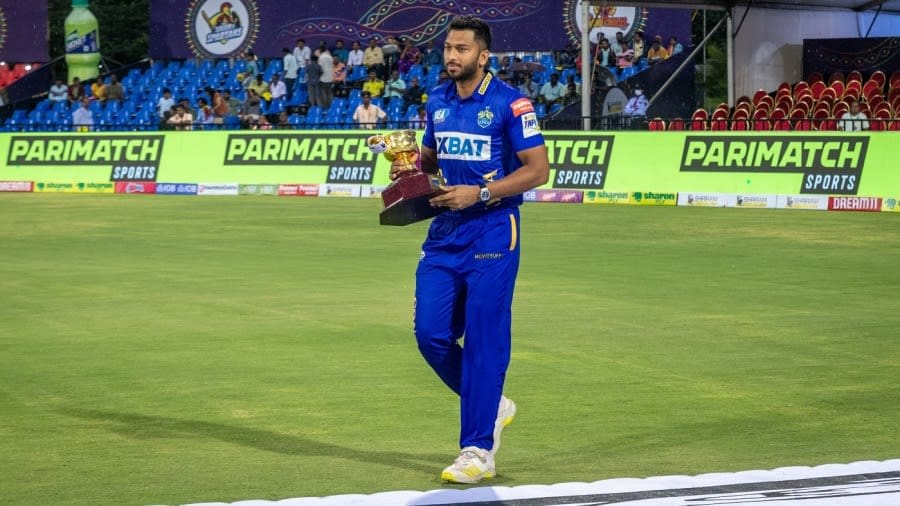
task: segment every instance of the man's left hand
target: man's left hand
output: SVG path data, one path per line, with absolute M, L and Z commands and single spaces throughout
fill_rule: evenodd
M 430 199 L 431 206 L 440 207 L 447 207 L 453 210 L 461 210 L 470 207 L 479 201 L 480 186 L 475 185 L 453 185 L 440 187 L 446 192 Z

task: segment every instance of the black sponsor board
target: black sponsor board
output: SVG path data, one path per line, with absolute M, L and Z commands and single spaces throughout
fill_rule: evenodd
M 697 136 L 688 135 L 685 139 L 680 172 L 756 173 L 801 173 L 802 177 L 799 194 L 840 194 L 855 195 L 858 191 L 863 170 L 869 141 L 867 136 Z
M 614 136 L 571 136 L 555 134 L 547 134 L 544 139 L 547 146 L 551 169 L 556 169 L 551 186 L 556 188 L 603 189 L 608 172 L 610 157 L 614 142 Z

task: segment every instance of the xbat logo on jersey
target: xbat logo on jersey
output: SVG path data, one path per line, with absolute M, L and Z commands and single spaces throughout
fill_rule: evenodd
M 457 132 L 444 132 L 435 135 L 437 143 L 437 153 L 439 159 L 443 159 L 473 161 L 489 161 L 491 158 L 491 137 L 487 135 L 480 135 Z

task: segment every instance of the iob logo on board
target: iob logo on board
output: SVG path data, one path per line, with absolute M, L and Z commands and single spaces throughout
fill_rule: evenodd
M 681 167 L 681 172 L 768 173 L 803 173 L 799 194 L 857 194 L 868 148 L 869 138 L 859 136 L 797 137 L 753 136 L 730 137 L 686 136 Z
M 259 29 L 259 11 L 255 0 L 194 0 L 187 10 L 186 23 L 186 34 L 192 50 L 197 56 L 211 58 L 240 56 L 253 46 Z

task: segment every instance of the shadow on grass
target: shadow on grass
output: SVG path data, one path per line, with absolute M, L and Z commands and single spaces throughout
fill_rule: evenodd
M 434 475 L 450 462 L 452 456 L 443 454 L 411 453 L 388 451 L 375 451 L 356 449 L 317 441 L 303 436 L 282 434 L 266 430 L 202 421 L 128 413 L 122 413 L 80 408 L 62 408 L 59 412 L 70 417 L 108 422 L 107 430 L 132 439 L 142 439 L 187 437 L 208 438 L 264 451 L 287 455 L 340 458 L 365 463 L 376 464 Z

